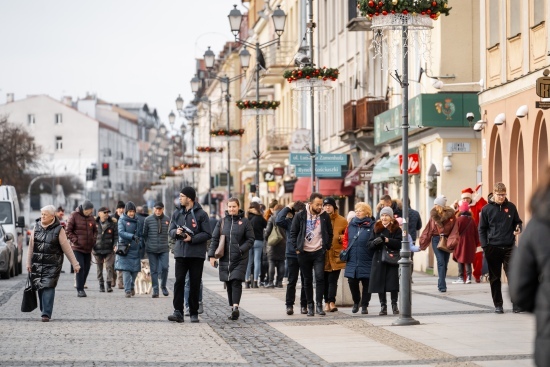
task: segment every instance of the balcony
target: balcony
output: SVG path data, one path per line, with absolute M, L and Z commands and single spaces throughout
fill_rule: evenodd
M 355 140 L 356 120 L 356 100 L 350 100 L 349 102 L 345 103 L 343 107 L 344 117 L 344 130 L 339 133 L 340 137 L 342 141 L 346 143 L 350 143 Z
M 361 17 L 358 13 L 357 4 L 357 0 L 348 0 L 348 22 L 346 26 L 349 31 L 370 31 L 372 22 L 365 17 Z
M 295 42 L 281 41 L 280 46 L 276 44 L 271 45 L 262 50 L 266 63 L 267 71 L 262 78 L 262 83 L 267 84 L 282 84 L 285 80 L 282 75 L 285 69 L 293 65 L 293 57 L 296 50 L 296 46 Z

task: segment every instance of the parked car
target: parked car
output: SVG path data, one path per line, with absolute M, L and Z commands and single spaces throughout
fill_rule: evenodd
M 2 225 L 0 225 L 0 278 L 4 279 L 8 279 L 12 276 L 16 276 L 16 258 L 17 260 L 16 253 L 17 249 L 15 245 L 14 236 L 10 233 L 6 233 Z
M 0 223 L 3 227 L 4 232 L 12 234 L 14 244 L 16 248 L 15 255 L 16 261 L 15 272 L 14 276 L 22 273 L 23 267 L 23 244 L 25 240 L 25 233 L 24 229 L 25 225 L 25 220 L 23 216 L 20 216 L 20 205 L 16 191 L 13 186 L 5 185 L 0 185 Z

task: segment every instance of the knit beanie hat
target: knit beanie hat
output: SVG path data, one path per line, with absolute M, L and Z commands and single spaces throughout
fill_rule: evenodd
M 469 211 L 469 206 L 468 202 L 464 201 L 462 201 L 459 207 L 459 211 L 461 212 L 465 212 Z
M 434 200 L 434 204 L 437 205 L 442 206 L 442 207 L 446 206 L 447 200 L 447 199 L 444 195 L 440 195 Z
M 188 187 L 184 187 L 181 191 L 181 193 L 190 199 L 194 202 L 196 199 L 196 191 L 192 187 L 186 186 Z
M 125 206 L 125 208 L 124 213 L 127 214 L 128 212 L 129 211 L 134 210 L 132 211 L 136 211 L 136 207 L 134 203 L 132 201 L 128 201 Z
M 380 212 L 380 216 L 384 215 L 385 214 L 391 217 L 392 219 L 394 216 L 393 211 L 391 207 L 383 207 Z
M 117 209 L 121 208 L 125 208 L 125 203 L 122 201 L 118 201 L 116 209 L 117 207 Z
M 94 207 L 91 201 L 87 200 L 85 200 L 82 205 L 83 210 L 93 209 Z

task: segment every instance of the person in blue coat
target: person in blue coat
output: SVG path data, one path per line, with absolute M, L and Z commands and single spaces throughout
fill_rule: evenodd
M 371 235 L 373 223 L 372 216 L 372 208 L 366 203 L 360 202 L 355 205 L 355 215 L 351 220 L 344 234 L 343 243 L 343 249 L 349 248 L 349 257 L 345 269 L 344 275 L 348 280 L 348 284 L 352 295 L 353 303 L 352 313 L 357 313 L 361 305 L 361 314 L 368 314 L 367 308 L 371 298 L 371 293 L 368 292 L 372 261 L 373 252 L 367 245 Z M 359 284 L 362 283 L 363 292 L 361 296 Z
M 134 285 L 137 275 L 141 270 L 140 252 L 141 248 L 141 238 L 143 231 L 143 223 L 136 218 L 136 207 L 134 203 L 130 201 L 126 203 L 124 213 L 120 218 L 118 224 L 119 244 L 131 244 L 127 255 L 123 256 L 117 254 L 115 262 L 115 270 L 122 271 L 125 294 L 127 299 L 135 295 Z

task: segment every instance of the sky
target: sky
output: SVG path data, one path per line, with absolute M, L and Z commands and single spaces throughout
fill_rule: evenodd
M 201 58 L 209 45 L 217 55 L 225 42 L 233 40 L 227 16 L 235 3 L 241 4 L 238 0 L 0 0 L 0 32 L 2 36 L 0 44 L 0 104 L 6 103 L 6 93 L 14 93 L 16 100 L 35 94 L 47 94 L 60 101 L 63 96 L 71 96 L 74 100 L 85 97 L 87 93 L 94 93 L 100 98 L 112 103 L 133 102 L 147 103 L 150 108 L 156 108 L 161 120 L 168 126 L 168 114 L 175 109 L 175 100 L 180 93 L 186 104 L 194 98 L 189 84 L 196 68 L 195 58 Z M 240 5 L 239 9 L 245 14 L 246 8 Z

